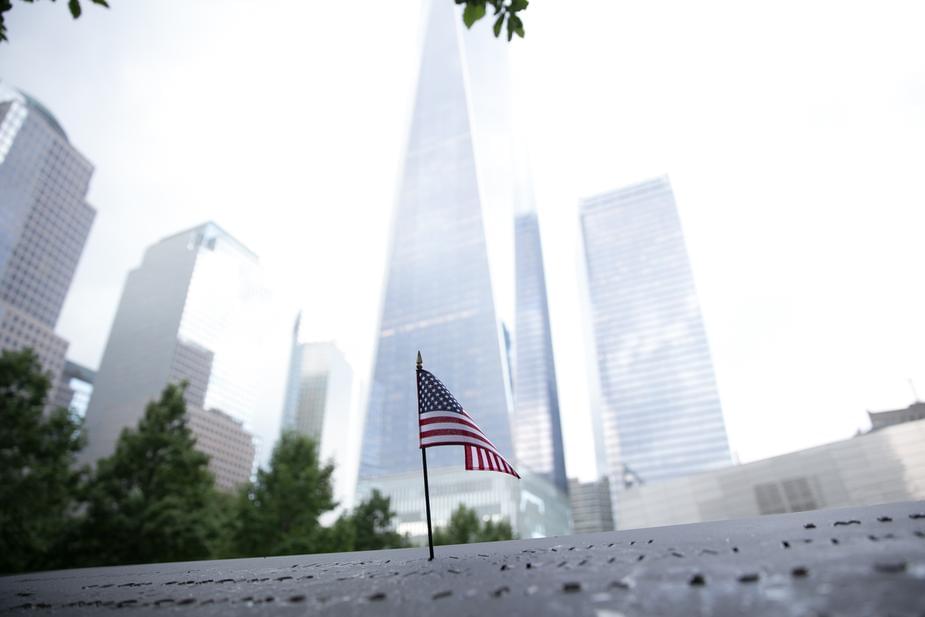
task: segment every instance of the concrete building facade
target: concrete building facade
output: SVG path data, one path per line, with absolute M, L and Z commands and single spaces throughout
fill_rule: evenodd
M 912 421 L 925 419 L 925 402 L 917 401 L 907 407 L 902 409 L 873 412 L 868 411 L 868 416 L 871 423 L 871 430 L 877 430 L 894 425 Z
M 887 427 L 849 439 L 776 457 L 653 484 L 635 486 L 621 492 L 620 516 L 617 520 L 618 528 L 625 529 L 750 517 L 761 515 L 849 506 L 857 506 L 925 499 L 925 419 Z
M 26 95 L 0 83 L 0 350 L 32 348 L 55 384 L 64 365 L 68 343 L 54 332 L 68 290 L 95 216 L 95 211 L 85 200 L 94 167 L 70 142 L 66 133 L 52 114 L 37 101 Z
M 612 531 L 614 527 L 610 488 L 608 478 L 605 476 L 596 481 L 588 482 L 581 482 L 575 479 L 569 479 L 569 498 L 572 514 L 574 533 L 588 533 L 608 531 Z
M 189 412 L 218 410 L 242 423 L 246 433 L 277 436 L 286 380 L 286 360 L 290 339 L 287 324 L 293 317 L 277 304 L 265 284 L 256 255 L 212 222 L 167 237 L 147 249 L 140 266 L 129 273 L 98 371 L 85 422 L 89 442 L 81 457 L 87 463 L 112 453 L 122 428 L 136 426 L 149 402 L 158 398 L 167 383 L 187 382 L 186 401 Z M 231 448 L 244 438 L 236 433 L 227 450 L 241 456 L 236 468 L 250 468 L 254 459 L 252 450 Z M 201 424 L 211 418 L 219 423 L 212 433 L 221 435 L 229 425 L 221 414 L 200 414 Z M 196 434 L 205 444 L 211 437 Z
M 217 409 L 204 409 L 191 405 L 188 409 L 188 425 L 196 438 L 196 448 L 209 456 L 209 469 L 215 478 L 216 485 L 220 490 L 231 491 L 250 480 L 256 451 L 253 436 L 244 427 L 242 422 Z

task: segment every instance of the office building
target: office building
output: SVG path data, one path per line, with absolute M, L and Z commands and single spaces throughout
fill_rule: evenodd
M 63 367 L 68 344 L 54 330 L 96 212 L 85 200 L 93 168 L 89 161 L 71 144 L 66 133 L 51 113 L 34 99 L 0 83 L 0 350 L 32 348 L 55 384 Z
M 66 361 L 54 388 L 53 393 L 52 404 L 54 408 L 63 407 L 69 409 L 81 417 L 85 416 L 87 407 L 92 393 L 96 373 L 91 369 L 70 361 Z
M 457 398 L 501 452 L 516 468 L 512 422 L 512 379 L 503 324 L 514 323 L 514 205 L 523 191 L 514 172 L 505 41 L 496 40 L 481 25 L 468 32 L 461 23 L 459 6 L 442 0 L 428 2 L 420 70 L 395 212 L 375 358 L 366 414 L 359 476 L 361 487 L 398 491 L 405 478 L 420 474 L 421 462 L 416 411 L 415 356 L 420 349 L 425 368 L 433 372 Z M 433 494 L 452 493 L 458 486 L 453 474 L 464 468 L 463 447 L 432 448 L 427 453 Z M 501 490 L 490 492 L 492 503 L 478 505 L 485 517 L 513 512 L 515 492 Z M 470 482 L 491 482 L 485 472 L 469 471 Z M 468 506 L 476 494 L 463 491 L 459 495 Z
M 242 422 L 217 409 L 205 409 L 195 406 L 188 406 L 188 425 L 196 439 L 196 449 L 209 456 L 209 468 L 215 479 L 215 484 L 219 489 L 230 492 L 251 479 L 256 451 L 253 436 L 244 427 Z
M 574 533 L 588 533 L 610 531 L 614 529 L 609 482 L 606 476 L 596 481 L 581 482 L 576 479 L 569 479 L 569 499 L 571 507 Z
M 886 427 L 845 440 L 751 463 L 724 468 L 650 485 L 639 485 L 622 492 L 618 528 L 623 529 L 749 517 L 770 514 L 925 499 L 925 419 Z
M 595 427 L 603 443 L 603 463 L 610 482 L 617 526 L 621 508 L 617 494 L 627 473 L 646 484 L 732 464 L 709 348 L 675 201 L 668 179 L 663 177 L 583 200 L 580 210 L 595 367 L 593 388 Z
M 420 470 L 421 459 L 418 447 L 414 366 L 417 350 L 423 354 L 424 366 L 440 378 L 474 417 L 508 460 L 513 460 L 510 380 L 494 281 L 496 264 L 490 259 L 490 251 L 510 252 L 508 264 L 513 265 L 511 200 L 514 187 L 497 181 L 499 172 L 510 167 L 510 145 L 503 142 L 483 159 L 476 156 L 475 139 L 486 132 L 485 147 L 497 147 L 499 139 L 478 123 L 489 118 L 506 121 L 508 100 L 496 100 L 502 91 L 489 91 L 503 75 L 493 74 L 504 66 L 504 44 L 480 33 L 460 32 L 458 8 L 451 3 L 435 0 L 430 3 L 418 84 L 397 204 L 365 430 L 360 473 L 363 478 Z M 462 448 L 440 448 L 428 452 L 431 468 L 463 466 Z M 496 231 L 499 211 L 506 214 L 508 227 Z M 478 173 L 498 161 L 503 169 L 486 169 L 487 177 Z M 492 63 L 487 60 L 492 51 L 498 55 Z
M 295 394 L 287 400 L 283 418 L 283 430 L 292 430 L 312 438 L 319 444 L 319 456 L 322 462 L 332 461 L 336 464 L 332 480 L 335 500 L 344 508 L 352 505 L 358 466 L 358 453 L 361 430 L 354 413 L 354 379 L 352 369 L 345 357 L 333 342 L 298 343 L 296 338 L 289 390 Z
M 278 433 L 286 376 L 286 361 L 290 340 L 287 324 L 293 317 L 277 304 L 265 285 L 257 256 L 212 222 L 164 238 L 146 250 L 141 265 L 129 273 L 102 358 L 86 416 L 87 445 L 81 457 L 88 463 L 112 453 L 122 428 L 137 426 L 148 402 L 157 399 L 167 383 L 187 382 L 186 401 L 189 410 L 218 410 L 243 423 L 246 432 L 274 439 Z M 273 443 L 264 443 L 264 457 Z M 240 455 L 249 458 L 246 449 Z
M 868 411 L 868 416 L 871 423 L 871 430 L 874 431 L 890 426 L 907 422 L 925 419 L 925 402 L 917 401 L 906 408 L 902 409 L 877 412 L 872 412 Z
M 524 467 L 544 477 L 565 492 L 568 488 L 565 466 L 558 397 L 539 224 L 535 211 L 519 214 L 515 219 L 516 279 L 516 305 L 514 371 L 514 427 L 515 449 L 519 463 Z
M 568 497 L 549 481 L 528 471 L 523 472 L 520 480 L 505 474 L 467 471 L 461 468 L 443 467 L 429 471 L 431 515 L 433 528 L 448 526 L 453 511 L 461 504 L 474 510 L 481 521 L 509 522 L 516 537 L 521 539 L 565 535 L 571 534 L 572 524 Z M 427 534 L 424 492 L 421 470 L 367 480 L 361 478 L 357 490 L 357 501 L 368 498 L 374 488 L 391 497 L 390 507 L 396 513 L 395 528 L 400 534 L 408 534 L 417 544 L 426 544 Z

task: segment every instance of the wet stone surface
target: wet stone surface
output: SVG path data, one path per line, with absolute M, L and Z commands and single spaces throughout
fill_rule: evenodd
M 112 613 L 139 615 L 377 615 L 531 615 L 587 615 L 597 617 L 628 617 L 632 615 L 792 615 L 801 617 L 889 615 L 925 617 L 925 501 L 773 516 L 744 520 L 565 537 L 436 548 L 437 560 L 428 563 L 424 549 L 166 564 L 49 572 L 0 578 L 0 614 L 94 615 Z

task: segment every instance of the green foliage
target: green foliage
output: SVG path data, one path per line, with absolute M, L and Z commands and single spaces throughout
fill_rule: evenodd
M 244 486 L 237 495 L 216 491 L 206 455 L 195 450 L 195 438 L 186 424 L 185 386 L 167 385 L 159 400 L 149 404 L 137 428 L 123 430 L 112 456 L 99 460 L 95 470 L 73 470 L 74 457 L 83 444 L 80 421 L 62 409 L 45 414 L 45 402 L 50 386 L 33 351 L 3 352 L 0 356 L 0 573 L 66 567 L 175 561 L 225 557 L 368 550 L 410 546 L 408 539 L 394 531 L 390 500 L 377 491 L 328 527 L 321 526 L 318 517 L 334 508 L 331 481 L 333 464 L 320 464 L 316 442 L 294 433 L 284 433 L 274 450 L 268 470 L 259 470 L 255 481 Z
M 393 519 L 395 514 L 390 508 L 390 498 L 383 495 L 375 489 L 370 497 L 356 506 L 352 512 L 342 514 L 332 526 L 323 529 L 315 552 L 329 552 L 371 550 L 377 550 L 391 548 L 402 548 L 411 546 L 410 540 L 393 530 Z
M 256 481 L 242 489 L 238 499 L 236 528 L 231 543 L 235 554 L 246 556 L 279 555 L 315 552 L 316 548 L 325 543 L 318 520 L 319 516 L 335 507 L 331 485 L 332 464 L 320 465 L 317 446 L 313 440 L 293 432 L 285 432 L 273 450 L 269 470 L 258 470 Z
M 390 504 L 390 498 L 381 494 L 378 490 L 374 490 L 369 498 L 355 507 L 350 517 L 353 523 L 354 535 L 353 545 L 348 550 L 375 550 L 389 548 L 398 548 L 411 546 L 409 540 L 392 529 L 395 512 L 391 511 Z
M 507 20 L 507 35 L 508 41 L 512 40 L 514 33 L 523 38 L 525 34 L 522 21 L 518 13 L 525 10 L 529 4 L 528 0 L 454 0 L 457 5 L 465 5 L 463 13 L 463 21 L 468 29 L 486 15 L 489 6 L 493 9 L 495 18 L 493 29 L 494 37 L 499 37 Z M 12 0 L 0 0 L 0 43 L 7 40 L 4 16 L 12 7 Z M 80 0 L 68 0 L 68 7 L 73 18 L 78 19 L 82 13 L 82 6 Z M 109 8 L 108 0 L 89 0 L 94 4 Z M 35 0 L 21 0 L 32 4 Z
M 508 41 L 512 40 L 514 33 L 523 38 L 525 34 L 522 20 L 518 14 L 526 9 L 529 4 L 528 0 L 454 0 L 457 5 L 464 4 L 463 21 L 467 28 L 471 28 L 473 24 L 483 18 L 486 14 L 489 6 L 493 9 L 495 18 L 492 29 L 495 37 L 499 37 L 504 27 L 505 19 L 507 23 L 507 35 Z
M 476 512 L 460 504 L 451 516 L 449 525 L 445 528 L 438 527 L 434 532 L 434 545 L 461 544 L 505 540 L 513 539 L 513 532 L 509 522 L 503 521 L 496 523 L 490 520 L 484 523 L 480 522 Z
M 75 455 L 83 445 L 79 419 L 63 408 L 45 415 L 44 410 L 50 383 L 34 353 L 29 349 L 21 351 L 3 351 L 0 355 L 0 574 L 48 567 L 53 545 L 65 532 L 79 475 L 71 468 Z
M 12 0 L 0 0 L 0 42 L 7 41 L 6 31 L 4 19 L 5 14 L 12 8 Z M 68 0 L 68 7 L 71 14 L 74 19 L 79 18 L 82 13 L 82 8 L 80 0 Z M 90 3 L 109 8 L 108 0 L 90 0 Z M 34 3 L 35 0 L 21 0 L 27 3 Z M 57 0 L 50 0 L 54 2 Z
M 112 456 L 99 460 L 95 472 L 83 488 L 85 512 L 63 549 L 79 565 L 101 565 L 192 560 L 210 557 L 222 531 L 215 513 L 220 507 L 214 486 L 214 480 L 207 467 L 208 457 L 194 448 L 195 440 L 186 423 L 186 408 L 183 396 L 185 385 L 167 385 L 158 401 L 149 404 L 137 428 L 123 430 Z

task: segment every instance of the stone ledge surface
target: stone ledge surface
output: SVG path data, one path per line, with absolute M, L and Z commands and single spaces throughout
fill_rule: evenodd
M 0 577 L 0 613 L 13 614 L 98 615 L 115 611 L 139 615 L 195 614 L 228 617 L 240 615 L 505 615 L 587 615 L 597 617 L 644 615 L 683 615 L 904 616 L 925 617 L 925 501 L 779 515 L 749 519 L 530 540 L 438 547 L 436 561 L 426 561 L 426 548 L 69 570 Z

